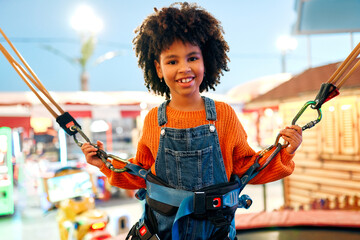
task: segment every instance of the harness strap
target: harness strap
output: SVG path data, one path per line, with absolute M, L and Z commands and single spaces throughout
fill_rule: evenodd
M 203 202 L 198 200 L 199 199 L 203 198 L 204 200 L 208 200 L 206 194 L 207 190 L 194 192 L 180 189 L 177 189 L 157 184 L 147 180 L 147 191 L 148 197 L 159 202 L 167 204 L 175 207 L 179 207 L 184 199 L 191 197 L 196 202 Z M 258 169 L 260 165 L 256 161 L 245 173 L 241 178 L 236 177 L 238 178 L 234 181 L 238 182 L 238 187 L 226 193 L 221 195 L 222 205 L 225 207 L 232 207 L 235 205 L 234 198 L 234 193 L 239 192 L 238 194 L 241 192 L 248 182 L 252 179 L 259 173 Z M 217 185 L 211 186 L 216 189 Z M 223 186 L 225 184 L 218 184 Z M 221 186 L 217 187 L 221 189 Z M 212 196 L 215 194 L 211 194 Z
M 213 222 L 216 226 L 224 226 L 230 224 L 233 220 L 232 218 L 230 223 L 225 215 L 231 213 L 237 208 L 243 207 L 246 208 L 250 207 L 252 202 L 248 195 L 239 196 L 246 184 L 254 177 L 258 174 L 257 170 L 260 166 L 256 161 L 246 172 L 241 178 L 235 177 L 236 188 L 230 190 L 222 194 L 214 194 L 214 189 L 219 188 L 225 188 L 227 185 L 223 183 L 211 186 L 212 191 L 208 188 L 195 192 L 172 188 L 154 183 L 150 181 L 146 181 L 148 198 L 171 206 L 178 207 L 172 229 L 172 235 L 173 239 L 179 239 L 179 220 L 182 218 L 191 214 L 195 214 L 195 216 L 207 216 L 208 211 L 212 211 L 214 212 L 209 220 Z M 227 213 L 222 213 L 223 209 L 228 209 Z M 234 182 L 229 183 L 234 185 Z
M 157 234 L 158 231 L 157 226 L 156 220 L 150 208 L 146 205 L 145 206 L 145 210 L 141 219 L 135 224 L 133 226 L 128 233 L 128 234 L 125 240 L 129 240 L 127 239 L 134 240 L 160 240 L 160 239 Z M 147 215 L 144 215 L 146 211 Z
M 179 207 L 181 203 L 185 198 L 193 196 L 194 194 L 193 192 L 184 190 L 171 188 L 164 186 L 163 186 L 147 181 L 147 191 L 148 195 L 150 198 L 163 203 L 174 206 Z
M 126 168 L 130 174 L 131 174 L 135 175 L 144 179 L 146 179 L 146 177 L 150 170 L 147 170 L 135 164 L 131 163 L 127 163 L 124 168 Z

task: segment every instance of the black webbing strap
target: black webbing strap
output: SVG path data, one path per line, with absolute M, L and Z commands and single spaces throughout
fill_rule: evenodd
M 313 106 L 311 107 L 314 109 L 320 109 L 322 105 L 323 104 L 331 99 L 335 97 L 340 93 L 336 86 L 330 83 L 323 83 L 314 101 L 317 103 Z
M 56 122 L 60 125 L 67 134 L 72 135 L 76 134 L 78 132 L 75 128 L 71 128 L 72 126 L 76 126 L 81 129 L 81 127 L 73 117 L 67 112 L 66 112 L 61 115 L 60 115 L 56 118 Z

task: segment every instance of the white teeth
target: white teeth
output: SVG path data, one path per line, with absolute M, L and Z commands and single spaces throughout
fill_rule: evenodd
M 180 80 L 180 82 L 185 83 L 187 83 L 191 81 L 193 79 L 191 78 L 188 78 Z

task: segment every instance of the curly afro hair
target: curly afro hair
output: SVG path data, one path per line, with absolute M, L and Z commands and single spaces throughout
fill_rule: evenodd
M 165 94 L 168 100 L 170 97 L 170 91 L 164 81 L 159 80 L 155 67 L 154 60 L 159 61 L 160 53 L 169 47 L 175 40 L 179 40 L 199 46 L 202 52 L 206 73 L 200 87 L 200 92 L 211 89 L 215 90 L 215 86 L 220 83 L 220 76 L 223 75 L 223 71 L 229 71 L 227 64 L 229 60 L 227 54 L 229 47 L 223 36 L 224 32 L 220 22 L 207 11 L 195 4 L 185 3 L 175 3 L 167 7 L 160 10 L 154 8 L 155 12 L 147 17 L 139 27 L 135 31 L 136 36 L 133 40 L 135 53 L 138 58 L 138 65 L 144 71 L 145 84 L 149 91 L 152 91 L 163 96 Z

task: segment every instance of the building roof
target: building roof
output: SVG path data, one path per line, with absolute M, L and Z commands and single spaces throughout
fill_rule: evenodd
M 257 97 L 263 94 L 285 82 L 292 78 L 292 75 L 289 73 L 281 73 L 277 74 L 271 75 L 261 77 L 241 84 L 235 87 L 228 91 L 226 95 L 235 102 L 242 103 L 248 102 Z
M 255 104 L 268 101 L 281 100 L 289 98 L 298 97 L 308 93 L 315 92 L 314 99 L 318 91 L 319 91 L 321 84 L 327 82 L 328 80 L 340 65 L 342 63 L 340 62 L 317 67 L 308 69 L 301 73 L 295 76 L 288 81 L 281 84 L 277 87 L 271 90 L 264 94 L 259 96 L 246 104 L 248 105 Z M 360 69 L 357 69 L 351 76 L 343 85 L 340 89 L 353 88 L 360 88 Z M 353 66 L 354 64 L 350 65 Z

